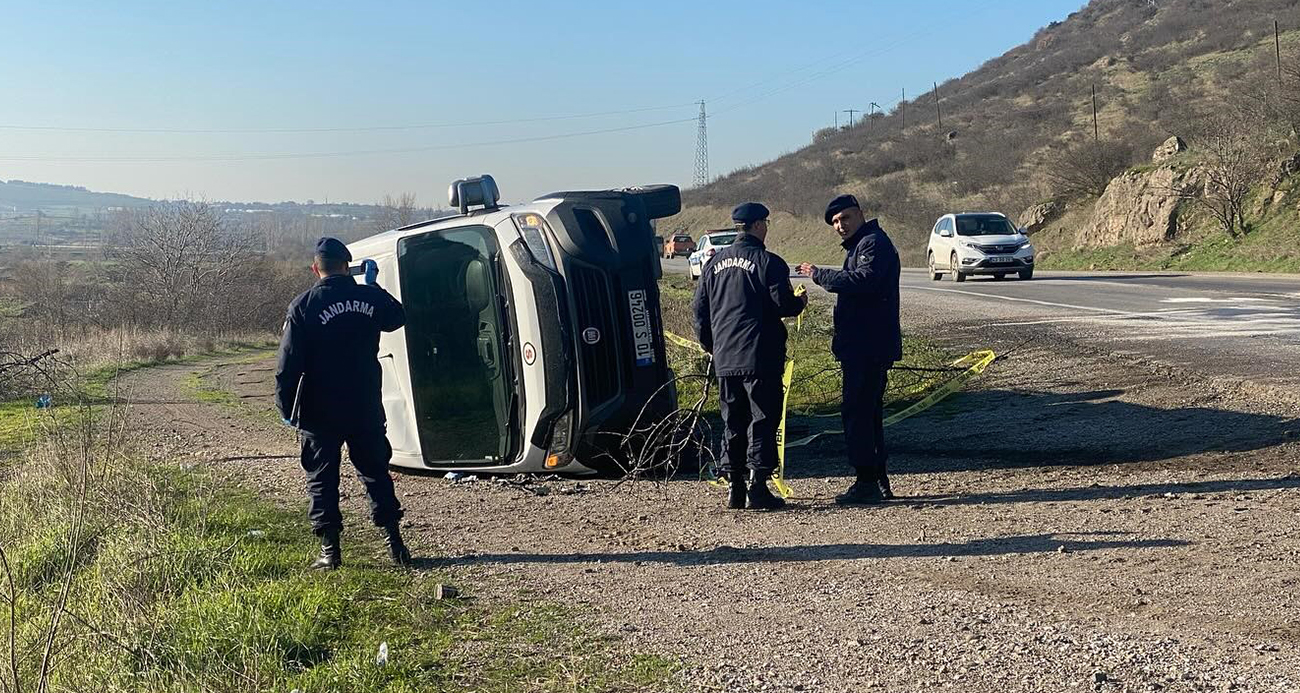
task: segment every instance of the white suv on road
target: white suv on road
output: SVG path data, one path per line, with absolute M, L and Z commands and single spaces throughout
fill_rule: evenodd
M 1007 274 L 1016 273 L 1022 279 L 1032 279 L 1034 268 L 1034 249 L 1027 236 L 1015 227 L 1004 214 L 992 212 L 946 214 L 935 223 L 928 245 L 927 262 L 932 279 L 938 282 L 944 274 L 950 274 L 955 281 L 962 282 L 971 274 L 991 275 L 1002 280 Z

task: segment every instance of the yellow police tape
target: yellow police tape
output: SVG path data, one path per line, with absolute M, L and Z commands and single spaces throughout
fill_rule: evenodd
M 961 388 L 964 384 L 974 377 L 983 373 L 996 358 L 995 352 L 988 350 L 980 350 L 969 354 L 949 364 L 955 368 L 967 366 L 966 370 L 922 399 L 902 410 L 884 419 L 883 426 L 890 426 L 917 414 L 933 406 Z M 829 430 L 786 443 L 785 447 L 793 448 L 804 446 L 825 435 L 843 434 L 842 430 Z
M 967 367 L 965 371 L 917 402 L 885 419 L 882 425 L 889 426 L 915 415 L 933 406 L 958 390 L 972 378 L 983 373 L 996 358 L 996 354 L 991 350 L 978 350 L 954 361 L 949 365 L 954 368 Z M 843 434 L 837 430 L 822 432 L 786 443 L 785 438 L 789 393 L 791 388 L 794 365 L 794 357 L 787 357 L 782 379 L 783 389 L 782 415 L 777 430 L 777 445 L 778 465 L 774 478 L 774 484 L 783 498 L 789 498 L 794 490 L 785 482 L 784 473 L 786 448 L 802 447 L 825 435 Z M 669 341 L 702 354 L 708 354 L 700 344 L 665 330 L 664 335 Z M 713 478 L 708 481 L 713 486 L 724 487 L 726 482 Z M 807 291 L 802 284 L 795 287 L 795 295 L 803 295 Z M 796 331 L 801 328 L 802 313 L 796 320 Z

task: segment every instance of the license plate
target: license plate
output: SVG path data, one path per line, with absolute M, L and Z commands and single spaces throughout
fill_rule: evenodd
M 651 321 L 646 306 L 645 290 L 633 290 L 628 292 L 628 300 L 632 326 L 635 361 L 638 366 L 652 365 L 655 361 L 653 346 L 653 336 L 651 328 Z
M 993 257 L 989 259 L 993 263 L 1010 263 L 1014 262 L 1014 257 L 1005 256 L 1003 257 Z

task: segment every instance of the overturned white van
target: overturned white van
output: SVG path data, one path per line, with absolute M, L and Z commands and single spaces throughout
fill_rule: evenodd
M 662 274 L 651 221 L 680 211 L 680 191 L 674 186 L 553 193 L 520 207 L 500 207 L 497 186 L 489 175 L 453 182 L 449 197 L 459 215 L 418 223 L 351 243 L 355 275 L 366 258 L 379 264 L 379 282 L 403 303 L 408 318 L 405 328 L 381 336 L 379 358 L 383 374 L 383 398 L 396 467 L 493 473 L 541 472 L 588 473 L 617 470 L 618 442 L 638 417 L 667 413 L 676 406 L 665 356 L 657 281 Z

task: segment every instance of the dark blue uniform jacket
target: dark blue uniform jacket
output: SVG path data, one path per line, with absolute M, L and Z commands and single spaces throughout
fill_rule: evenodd
M 383 425 L 385 421 L 381 400 L 381 372 L 378 360 L 379 334 L 401 328 L 405 322 L 404 310 L 395 298 L 378 286 L 360 285 L 350 276 L 331 276 L 320 280 L 313 287 L 296 298 L 290 305 L 280 348 L 276 378 L 276 403 L 283 418 L 292 420 L 300 378 L 302 383 L 297 423 L 299 428 L 311 433 L 335 435 L 364 432 Z
M 704 266 L 693 304 L 697 337 L 704 349 L 712 354 L 716 373 L 720 377 L 750 375 L 768 376 L 781 374 L 786 356 L 787 329 L 780 318 L 797 316 L 803 309 L 804 302 L 793 294 L 788 264 L 778 256 L 767 251 L 763 243 L 752 235 L 741 233 L 732 245 L 720 251 Z
M 831 350 L 839 361 L 855 360 L 886 364 L 902 359 L 899 288 L 901 270 L 899 257 L 894 245 L 875 218 L 864 224 L 855 235 L 842 243 L 847 253 L 842 270 L 818 268 L 813 273 L 813 281 L 838 297 L 834 311 L 834 334 Z

